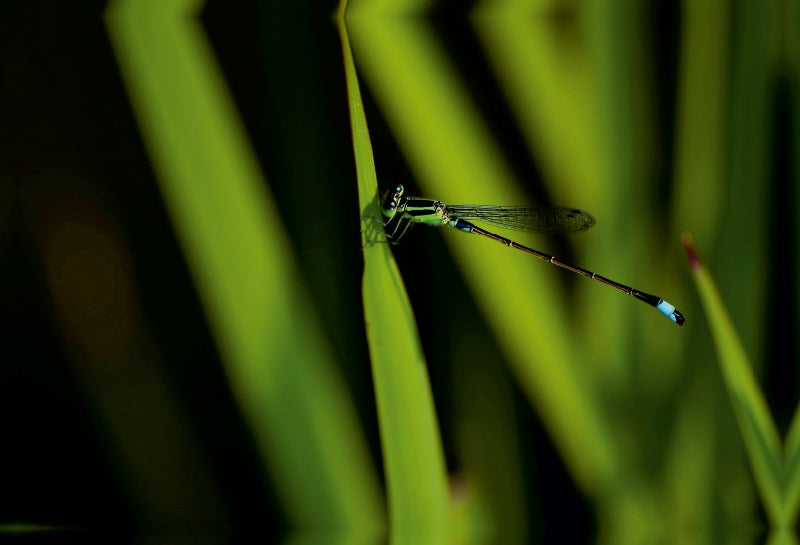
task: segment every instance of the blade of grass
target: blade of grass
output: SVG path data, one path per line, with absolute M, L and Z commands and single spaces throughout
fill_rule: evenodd
M 707 371 L 694 377 L 687 393 L 676 408 L 678 412 L 675 431 L 669 439 L 664 480 L 667 494 L 667 504 L 670 520 L 665 526 L 669 533 L 667 542 L 687 545 L 694 544 L 700 545 L 712 542 L 711 517 L 706 516 L 713 502 L 714 492 L 709 475 L 713 474 L 717 420 L 717 413 L 714 409 L 714 398 L 708 395 L 712 384 Z
M 444 543 L 448 534 L 448 498 L 444 460 L 427 372 L 414 317 L 406 291 L 388 244 L 367 241 L 369 237 L 362 235 L 364 257 L 363 300 L 368 343 L 371 356 L 389 498 L 391 533 L 394 543 Z M 344 17 L 346 7 L 343 1 L 338 22 L 342 43 L 361 209 L 364 217 L 380 219 L 376 197 L 378 188 L 371 145 L 355 67 Z
M 769 193 L 772 186 L 770 169 L 772 140 L 770 104 L 774 97 L 775 66 L 773 33 L 775 21 L 766 5 L 743 2 L 731 5 L 731 17 L 736 23 L 731 42 L 729 113 L 728 124 L 725 128 L 728 140 L 724 195 L 725 214 L 719 227 L 719 238 L 715 242 L 714 266 L 718 273 L 715 280 L 726 301 L 743 345 L 750 354 L 764 353 L 764 324 L 768 291 L 769 244 L 764 243 L 769 239 Z
M 787 505 L 787 522 L 791 528 L 796 524 L 800 510 L 800 404 L 795 413 L 786 438 L 784 448 L 784 500 Z
M 350 530 L 361 536 L 377 536 L 382 524 L 380 493 L 357 418 L 316 321 L 277 213 L 202 29 L 197 16 L 203 4 L 199 1 L 119 0 L 109 4 L 104 19 L 161 189 L 221 355 L 234 393 L 265 462 L 291 526 Z
M 725 186 L 723 163 L 727 144 L 725 116 L 728 105 L 725 99 L 729 96 L 730 32 L 726 10 L 727 2 L 714 0 L 700 3 L 685 0 L 686 23 L 680 48 L 680 67 L 677 106 L 677 129 L 675 152 L 675 210 L 679 210 L 681 214 L 676 223 L 689 227 L 699 240 L 713 240 L 719 228 L 723 209 Z
M 782 529 L 774 530 L 769 533 L 765 542 L 765 545 L 798 545 L 799 541 L 795 530 L 791 528 L 784 528 Z
M 768 517 L 774 528 L 787 528 L 791 517 L 783 498 L 784 476 L 781 443 L 778 432 L 740 340 L 715 284 L 710 275 L 697 256 L 690 238 L 687 234 L 684 241 L 691 266 L 692 273 L 714 340 L 723 376 L 751 464 L 758 489 Z

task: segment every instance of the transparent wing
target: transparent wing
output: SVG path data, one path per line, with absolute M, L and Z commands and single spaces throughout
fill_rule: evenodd
M 595 219 L 588 213 L 579 209 L 563 207 L 547 207 L 537 208 L 487 205 L 446 205 L 446 212 L 452 217 L 479 222 L 484 222 L 507 229 L 552 234 L 558 234 L 579 232 L 591 228 L 595 223 Z

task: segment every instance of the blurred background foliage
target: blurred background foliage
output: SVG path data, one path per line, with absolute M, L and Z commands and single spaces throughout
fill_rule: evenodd
M 402 182 L 409 192 L 452 202 L 567 205 L 589 210 L 598 220 L 593 230 L 572 238 L 519 236 L 519 241 L 672 301 L 688 318 L 683 330 L 628 297 L 477 237 L 417 227 L 393 250 L 414 314 L 435 414 L 419 407 L 428 383 L 408 395 L 409 413 L 439 433 L 408 439 L 445 460 L 427 460 L 449 487 L 448 543 L 750 543 L 764 539 L 767 522 L 707 324 L 680 245 L 680 232 L 690 230 L 732 319 L 782 438 L 797 409 L 797 149 L 800 10 L 797 3 L 496 1 L 434 2 L 351 0 L 347 22 L 380 189 Z M 341 38 L 334 20 L 335 1 L 231 2 L 9 2 L 0 9 L 3 78 L 0 159 L 0 299 L 4 441 L 0 532 L 39 535 L 77 533 L 83 541 L 223 543 L 258 539 L 308 543 L 380 543 L 399 508 L 390 501 L 385 414 L 378 415 L 362 302 L 364 257 Z M 427 481 L 400 481 L 412 501 L 414 489 L 436 488 Z M 394 355 L 396 364 L 422 359 L 411 347 Z M 792 527 L 771 538 L 791 543 Z

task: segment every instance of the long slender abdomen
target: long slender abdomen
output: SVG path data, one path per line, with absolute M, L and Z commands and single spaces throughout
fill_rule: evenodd
M 452 218 L 448 220 L 448 225 L 465 232 L 478 234 L 486 237 L 544 260 L 552 264 L 590 278 L 630 295 L 654 307 L 674 323 L 683 326 L 685 319 L 682 314 L 672 305 L 658 296 L 646 293 L 604 277 L 586 269 L 564 262 L 553 256 L 517 243 L 512 240 L 481 228 L 468 221 L 457 218 Z

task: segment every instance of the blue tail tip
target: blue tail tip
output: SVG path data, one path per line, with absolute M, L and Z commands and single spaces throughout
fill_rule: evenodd
M 680 326 L 683 326 L 685 322 L 684 316 L 672 305 L 666 301 L 665 302 L 662 298 L 656 306 L 657 309 L 669 319 Z

